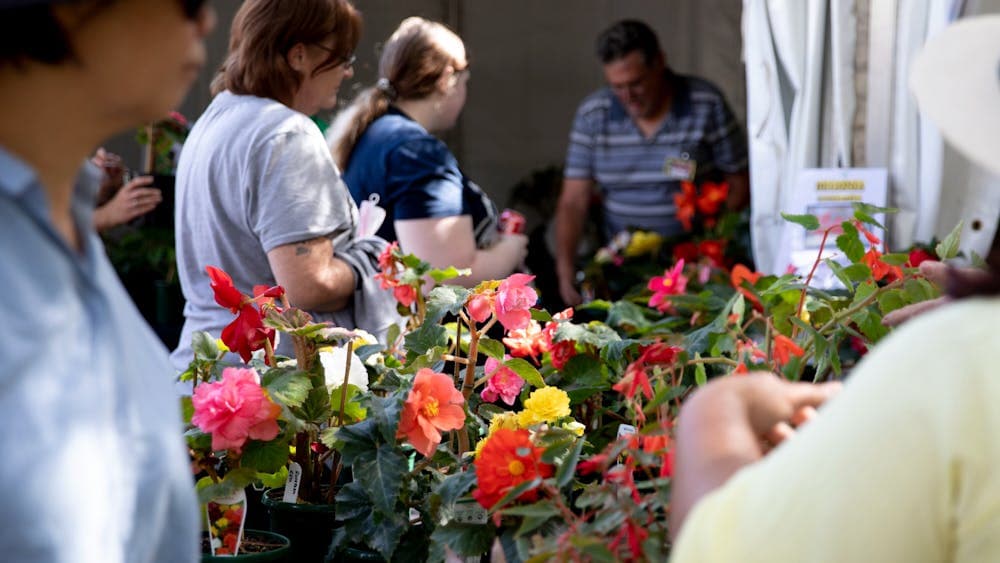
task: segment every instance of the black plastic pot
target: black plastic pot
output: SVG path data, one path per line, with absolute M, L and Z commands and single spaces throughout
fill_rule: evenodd
M 323 561 L 331 542 L 334 530 L 341 524 L 337 522 L 333 504 L 320 504 L 288 503 L 281 500 L 284 488 L 266 490 L 262 498 L 262 503 L 268 508 L 271 531 L 287 536 L 291 541 L 291 561 Z

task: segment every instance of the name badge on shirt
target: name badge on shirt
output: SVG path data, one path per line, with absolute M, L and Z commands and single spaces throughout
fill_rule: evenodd
M 697 167 L 697 162 L 690 159 L 686 153 L 682 153 L 681 158 L 668 157 L 665 161 L 663 170 L 668 179 L 674 180 L 693 181 Z

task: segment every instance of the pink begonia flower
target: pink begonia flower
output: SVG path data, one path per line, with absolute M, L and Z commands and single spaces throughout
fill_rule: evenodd
M 475 294 L 468 301 L 466 308 L 471 318 L 477 322 L 484 322 L 489 318 L 492 313 L 492 303 L 493 299 L 491 295 L 479 294 Z
M 670 308 L 671 304 L 669 298 L 672 295 L 676 295 L 684 293 L 688 279 L 681 274 L 684 266 L 684 260 L 680 259 L 672 269 L 665 271 L 663 276 L 654 277 L 649 281 L 647 286 L 653 293 L 648 303 L 648 305 L 662 312 Z
M 194 412 L 191 421 L 203 431 L 212 435 L 212 450 L 232 449 L 239 451 L 248 439 L 269 440 L 277 436 L 279 429 L 276 421 L 281 412 L 281 407 L 271 401 L 266 392 L 260 385 L 258 375 L 253 369 L 237 368 L 226 368 L 223 372 L 221 381 L 200 384 L 195 388 L 192 398 Z
M 525 328 L 531 320 L 530 308 L 536 304 L 538 297 L 534 289 L 527 285 L 536 277 L 532 275 L 517 273 L 510 276 L 505 280 L 501 282 L 497 290 L 496 307 L 497 318 L 507 331 Z
M 485 361 L 485 375 L 492 374 L 481 394 L 482 399 L 489 402 L 495 402 L 499 396 L 507 405 L 513 405 L 525 382 L 516 372 L 504 366 L 497 360 L 491 357 Z M 510 355 L 504 358 L 509 359 Z

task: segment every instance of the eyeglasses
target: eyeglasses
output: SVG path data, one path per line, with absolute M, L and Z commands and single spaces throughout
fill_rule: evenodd
M 353 67 L 353 66 L 357 59 L 356 55 L 353 53 L 344 58 L 339 62 L 332 66 L 341 66 L 345 68 L 345 69 Z M 332 53 L 334 52 L 334 49 L 317 42 L 313 44 L 327 52 Z

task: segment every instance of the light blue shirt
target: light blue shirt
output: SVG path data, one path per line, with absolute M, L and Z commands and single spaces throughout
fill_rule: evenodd
M 0 147 L 0 484 L 0 558 L 5 561 L 114 562 L 183 562 L 197 560 L 199 519 L 173 383 L 174 374 L 163 346 L 138 313 L 118 279 L 91 224 L 97 170 L 86 165 L 79 178 L 71 209 L 83 243 L 82 253 L 71 249 L 55 230 L 49 218 L 47 200 L 33 169 Z

